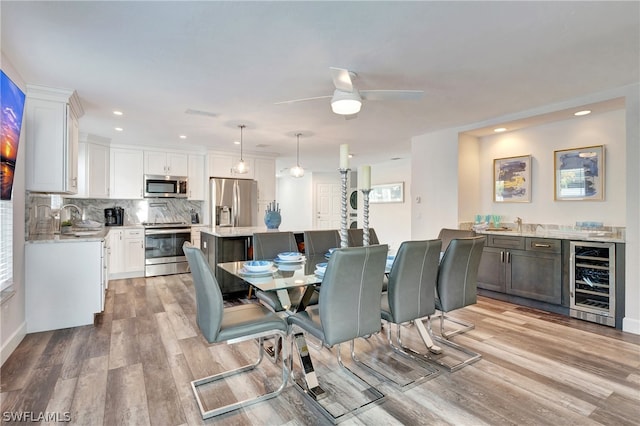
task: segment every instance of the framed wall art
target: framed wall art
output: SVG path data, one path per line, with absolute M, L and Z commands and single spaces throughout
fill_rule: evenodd
M 532 159 L 531 155 L 494 159 L 494 202 L 531 202 L 531 173 Z
M 399 182 L 395 183 L 376 185 L 372 185 L 369 197 L 369 203 L 404 203 L 404 182 Z
M 604 200 L 605 150 L 603 145 L 580 148 L 560 150 L 554 151 L 554 166 L 555 200 L 589 200 L 600 201 Z

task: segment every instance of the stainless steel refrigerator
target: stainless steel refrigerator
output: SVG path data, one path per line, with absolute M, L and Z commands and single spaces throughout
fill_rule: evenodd
M 210 211 L 211 215 L 212 225 L 234 227 L 253 226 L 257 226 L 257 181 L 246 179 L 220 178 L 210 178 L 210 194 L 211 206 Z

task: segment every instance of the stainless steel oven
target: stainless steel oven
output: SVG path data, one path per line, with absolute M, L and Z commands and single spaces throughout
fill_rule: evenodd
M 183 273 L 188 271 L 188 264 L 182 248 L 184 242 L 191 240 L 191 228 L 185 223 L 144 223 L 145 229 L 145 277 Z

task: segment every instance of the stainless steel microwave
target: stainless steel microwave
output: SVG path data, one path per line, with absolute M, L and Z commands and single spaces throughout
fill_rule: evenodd
M 144 175 L 144 198 L 187 198 L 187 177 L 156 175 Z

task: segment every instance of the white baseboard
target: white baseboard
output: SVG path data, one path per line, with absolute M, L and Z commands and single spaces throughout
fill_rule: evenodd
M 623 320 L 622 327 L 623 331 L 635 334 L 639 334 L 640 336 L 640 320 L 632 318 L 626 317 Z
M 0 365 L 4 364 L 4 362 L 8 359 L 12 352 L 16 349 L 19 344 L 24 338 L 26 334 L 26 322 L 23 322 L 20 326 L 2 346 L 0 350 Z

